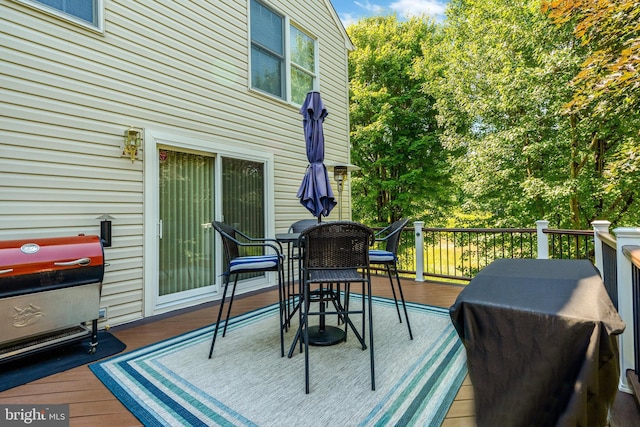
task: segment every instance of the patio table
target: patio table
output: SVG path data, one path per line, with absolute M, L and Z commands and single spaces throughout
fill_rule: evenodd
M 619 368 L 617 338 L 625 326 L 610 299 L 595 267 L 587 260 L 498 259 L 480 271 L 460 294 L 450 310 L 451 319 L 466 349 L 469 375 L 473 385 L 477 426 L 606 426 L 608 413 L 616 394 L 620 373 Z
M 294 245 L 298 240 L 300 233 L 294 233 L 290 232 L 288 233 L 277 233 L 275 236 L 276 240 L 283 244 L 285 244 L 287 248 L 286 257 L 287 255 L 287 275 L 286 288 L 284 296 L 286 300 L 286 316 L 285 320 L 289 326 L 291 318 L 295 313 L 297 306 L 294 299 L 296 295 L 295 290 L 295 273 L 296 269 L 295 260 L 293 256 L 295 249 Z
M 346 334 L 342 328 L 326 325 L 325 320 L 325 316 L 320 316 L 320 325 L 309 326 L 309 345 L 323 346 L 334 345 L 344 341 Z M 287 255 L 289 260 L 288 267 L 289 272 L 287 282 L 288 289 L 293 289 L 294 284 L 295 261 L 293 257 L 294 245 L 299 239 L 300 233 L 277 233 L 275 237 L 279 241 L 287 245 Z M 288 323 L 298 309 L 297 304 L 293 304 L 294 309 L 287 312 L 287 319 Z M 290 307 L 290 302 L 296 295 L 294 291 L 292 295 L 287 295 L 287 307 Z M 298 337 L 297 333 L 294 340 L 294 344 Z M 321 304 L 326 304 L 326 301 L 322 301 Z

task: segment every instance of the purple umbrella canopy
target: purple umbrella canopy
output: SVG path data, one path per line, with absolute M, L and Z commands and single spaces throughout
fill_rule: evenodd
M 319 92 L 313 91 L 308 93 L 300 111 L 303 117 L 303 126 L 306 144 L 306 152 L 309 163 L 297 194 L 301 202 L 320 222 L 320 215 L 327 216 L 337 204 L 331 187 L 327 170 L 324 164 L 324 145 L 323 122 L 328 113 Z

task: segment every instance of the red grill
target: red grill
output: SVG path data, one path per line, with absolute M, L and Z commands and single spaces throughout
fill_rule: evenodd
M 97 342 L 97 322 L 104 269 L 104 257 L 102 243 L 98 236 L 79 235 L 67 237 L 0 241 L 0 327 L 0 361 L 4 361 L 55 346 L 64 345 L 91 336 L 90 352 L 94 353 Z M 91 323 L 91 330 L 86 326 Z

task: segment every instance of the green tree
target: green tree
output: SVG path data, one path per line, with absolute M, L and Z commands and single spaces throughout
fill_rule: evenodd
M 365 19 L 348 27 L 347 31 L 356 48 L 350 55 L 349 62 L 350 93 L 351 149 L 352 162 L 360 167 L 360 171 L 352 174 L 353 215 L 355 219 L 372 224 L 387 223 L 403 217 L 435 218 L 444 209 L 450 196 L 446 190 L 448 181 L 447 161 L 439 139 L 439 132 L 433 107 L 434 99 L 421 93 L 421 88 L 424 82 L 421 76 L 411 75 L 412 64 L 421 54 L 421 45 L 430 43 L 435 33 L 435 24 L 425 19 L 415 18 L 401 23 L 392 15 Z
M 640 36 L 640 2 L 636 0 L 601 1 L 597 0 L 543 0 L 543 9 L 556 24 L 573 26 L 574 35 L 584 44 L 591 48 L 591 53 L 582 64 L 580 72 L 574 77 L 572 83 L 576 89 L 572 100 L 568 105 L 569 110 L 577 111 L 590 106 L 603 115 L 613 111 L 620 113 L 627 109 L 638 109 L 640 105 Z
M 454 160 L 455 179 L 463 191 L 462 207 L 465 212 L 485 213 L 489 219 L 482 225 L 497 226 L 530 226 L 537 219 L 548 219 L 556 227 L 587 228 L 593 219 L 606 217 L 614 222 L 630 211 L 628 201 L 622 195 L 628 188 L 621 177 L 616 183 L 607 167 L 620 152 L 624 136 L 629 134 L 629 125 L 616 118 L 582 114 L 561 115 L 565 106 L 573 97 L 574 87 L 570 84 L 590 50 L 576 41 L 570 28 L 554 26 L 541 10 L 540 0 L 451 0 L 440 44 L 425 44 L 422 60 L 416 62 L 415 71 L 425 82 L 425 93 L 437 98 L 438 120 L 444 131 L 442 140 L 446 147 L 462 152 Z
M 633 0 L 601 1 L 594 0 L 543 0 L 543 9 L 555 23 L 571 29 L 583 46 L 589 47 L 590 52 L 582 64 L 579 72 L 570 83 L 575 90 L 572 99 L 566 104 L 564 113 L 573 117 L 598 118 L 602 125 L 592 136 L 598 172 L 602 182 L 602 192 L 607 196 L 608 204 L 601 204 L 601 216 L 614 222 L 636 224 L 639 219 L 638 208 L 640 199 L 640 90 L 640 2 Z

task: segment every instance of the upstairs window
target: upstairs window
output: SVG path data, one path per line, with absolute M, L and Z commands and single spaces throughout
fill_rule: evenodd
M 50 13 L 86 27 L 102 31 L 102 16 L 103 0 L 18 0 L 21 2 L 37 9 Z
M 310 36 L 302 30 L 290 23 L 286 17 L 275 12 L 256 0 L 251 0 L 251 87 L 289 102 L 297 104 L 302 104 L 308 91 L 317 90 L 317 42 Z
M 308 92 L 315 89 L 315 78 L 316 74 L 315 69 L 315 41 L 303 32 L 292 25 L 290 28 L 290 41 L 291 63 L 290 79 L 291 83 L 291 101 L 297 104 L 302 104 Z
M 284 71 L 286 67 L 285 61 L 284 24 L 284 17 L 277 15 L 255 0 L 251 1 L 251 86 L 255 88 L 286 100 Z

